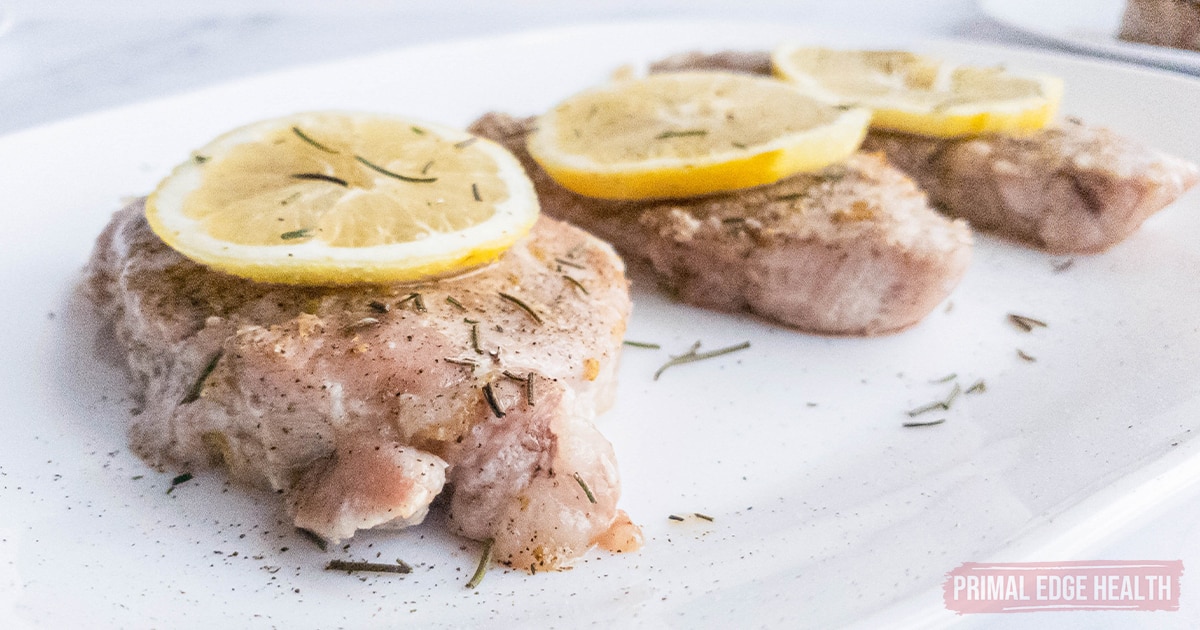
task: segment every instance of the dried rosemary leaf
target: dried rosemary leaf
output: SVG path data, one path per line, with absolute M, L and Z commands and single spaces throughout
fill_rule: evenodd
M 666 139 L 682 137 L 688 137 L 703 136 L 707 135 L 708 131 L 703 129 L 692 129 L 688 130 L 671 130 L 665 131 L 655 136 L 655 139 Z
M 1009 320 L 1015 326 L 1025 332 L 1030 332 L 1037 327 L 1046 327 L 1049 325 L 1040 320 L 1030 317 L 1011 313 L 1007 315 Z
M 747 349 L 751 346 L 749 341 L 736 345 L 701 353 L 697 352 L 701 344 L 698 340 L 685 354 L 671 357 L 666 363 L 655 372 L 653 380 L 657 380 L 665 370 L 671 367 L 703 360 L 720 356 Z
M 412 177 L 393 172 L 362 157 L 356 155 L 355 160 L 371 169 L 383 175 L 407 182 L 414 183 L 430 183 L 438 181 L 436 177 Z
M 589 291 L 584 286 L 580 281 L 569 275 L 563 273 L 562 277 L 577 288 L 581 292 L 586 295 L 590 295 Z
M 202 369 L 195 382 L 180 402 L 180 404 L 187 404 L 198 400 L 203 390 L 204 385 L 207 379 L 214 370 L 223 355 L 223 350 L 219 350 L 206 364 Z
M 335 154 L 338 152 L 316 141 L 301 130 L 297 126 L 293 126 L 292 129 L 293 133 L 299 137 L 300 139 L 314 147 L 324 152 Z
M 373 572 L 403 574 L 408 574 L 412 572 L 412 567 L 401 560 L 397 560 L 397 564 L 347 561 L 335 559 L 329 561 L 325 567 L 325 570 L 337 571 L 344 571 L 348 573 L 361 572 Z
M 193 474 L 189 472 L 178 475 L 172 479 L 170 487 L 167 489 L 166 494 L 171 494 L 176 487 L 193 479 Z
M 294 179 L 317 181 L 323 181 L 335 184 L 344 187 L 350 187 L 347 181 L 339 177 L 318 173 L 297 173 L 290 176 Z
M 524 311 L 532 319 L 540 326 L 543 322 L 541 316 L 522 300 L 512 295 L 503 292 L 499 292 L 500 297 L 514 304 Z
M 584 265 L 562 258 L 554 258 L 555 262 L 562 265 L 582 270 L 587 269 Z
M 280 235 L 280 240 L 293 240 L 311 237 L 313 232 L 312 228 L 302 228 L 297 230 L 286 232 Z
M 503 418 L 506 414 L 505 410 L 500 405 L 496 397 L 491 383 L 488 383 L 483 386 L 482 390 L 486 401 L 494 414 L 498 418 Z
M 475 572 L 470 580 L 466 585 L 466 588 L 473 589 L 477 587 L 482 581 L 487 571 L 490 567 L 492 558 L 492 550 L 494 543 L 494 539 L 488 538 L 484 543 L 484 547 L 482 551 L 480 559 Z
M 594 495 L 589 487 L 578 472 L 575 472 L 573 477 L 583 490 L 590 504 L 596 504 L 597 502 Z

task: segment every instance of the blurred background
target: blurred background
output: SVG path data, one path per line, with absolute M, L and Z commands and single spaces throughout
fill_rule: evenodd
M 0 0 L 11 22 L 0 40 L 0 134 L 102 109 L 278 69 L 352 57 L 398 47 L 578 23 L 671 18 L 785 21 L 867 32 L 905 33 L 1029 44 L 1036 40 L 987 19 L 975 0 L 741 0 L 467 0 L 173 0 L 165 3 L 148 0 Z

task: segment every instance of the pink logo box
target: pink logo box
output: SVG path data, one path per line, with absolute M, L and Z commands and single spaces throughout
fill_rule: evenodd
M 1148 611 L 1177 611 L 1179 607 L 1180 582 L 1183 571 L 1182 560 L 1170 561 L 1090 561 L 1015 563 L 965 563 L 950 572 L 944 585 L 944 600 L 946 608 L 960 614 L 1100 610 Z

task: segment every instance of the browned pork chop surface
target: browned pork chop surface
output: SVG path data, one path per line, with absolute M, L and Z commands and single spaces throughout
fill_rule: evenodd
M 1200 0 L 1127 0 L 1119 32 L 1120 39 L 1141 43 L 1200 51 Z
M 494 538 L 496 559 L 523 568 L 555 568 L 566 564 L 628 521 L 617 510 L 619 482 L 613 451 L 591 422 L 613 399 L 619 350 L 631 304 L 621 262 L 607 245 L 571 226 L 546 218 L 495 263 L 459 277 L 421 285 L 326 288 L 261 284 L 212 271 L 179 255 L 150 232 L 139 201 L 118 213 L 97 242 L 85 286 L 123 347 L 141 409 L 131 423 L 132 448 L 153 465 L 188 470 L 216 463 L 228 468 L 234 479 L 282 491 L 297 525 L 335 542 L 362 528 L 407 526 L 421 521 L 435 496 L 450 490 L 450 520 L 459 533 L 478 540 Z
M 660 282 L 685 302 L 725 311 L 747 311 L 802 330 L 829 334 L 870 335 L 901 330 L 919 321 L 957 285 L 970 260 L 971 238 L 965 223 L 947 220 L 931 210 L 911 180 L 873 155 L 859 154 L 818 174 L 795 176 L 772 185 L 690 199 L 638 201 L 607 201 L 580 196 L 559 186 L 531 159 L 524 142 L 533 120 L 490 113 L 472 125 L 471 131 L 502 143 L 521 160 L 533 180 L 545 213 L 581 226 L 614 244 L 623 255 L 649 263 Z
M 1103 251 L 1128 237 L 1150 216 L 1173 202 L 1200 179 L 1196 165 L 1152 149 L 1109 130 L 1069 120 L 1058 126 L 1021 136 L 995 135 L 956 139 L 925 138 L 909 134 L 872 131 L 864 142 L 863 150 L 883 152 L 892 164 L 911 176 L 928 195 L 932 203 L 950 215 L 967 219 L 973 227 L 1026 242 L 1053 253 L 1087 253 Z M 768 74 L 772 68 L 768 53 L 727 51 L 715 54 L 685 53 L 652 64 L 651 71 L 663 72 L 702 68 Z

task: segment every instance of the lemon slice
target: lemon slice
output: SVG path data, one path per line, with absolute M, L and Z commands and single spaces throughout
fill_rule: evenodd
M 529 231 L 540 212 L 534 190 L 519 162 L 501 146 L 453 128 L 386 115 L 325 112 L 301 114 L 259 122 L 228 132 L 195 152 L 192 159 L 176 167 L 146 201 L 146 215 L 152 230 L 170 246 L 197 262 L 253 280 L 294 284 L 342 284 L 416 281 L 453 274 L 491 261 Z
M 1063 87 L 1060 79 L 1045 75 L 1012 73 L 1000 67 L 966 66 L 908 52 L 890 51 L 836 50 L 789 45 L 778 48 L 771 54 L 775 74 L 811 94 L 835 103 L 861 105 L 873 110 L 872 127 L 938 137 L 953 137 L 986 133 L 1016 133 L 1040 129 L 1052 120 L 1062 97 Z
M 829 106 L 777 80 L 722 72 L 680 72 L 618 81 L 574 95 L 540 117 L 528 141 L 529 152 L 548 174 L 567 189 L 586 196 L 613 199 L 637 199 L 693 196 L 772 183 L 795 173 L 816 170 L 844 159 L 860 147 L 870 115 L 866 110 Z

